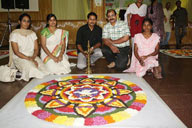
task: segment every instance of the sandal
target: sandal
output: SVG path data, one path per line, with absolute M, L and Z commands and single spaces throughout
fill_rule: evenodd
M 146 74 L 148 75 L 152 75 L 152 72 L 150 68 L 149 70 L 147 70 Z

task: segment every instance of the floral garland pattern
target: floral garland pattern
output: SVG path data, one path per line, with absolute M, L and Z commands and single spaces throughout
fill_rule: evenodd
M 73 50 L 71 51 L 67 51 L 67 55 L 70 56 L 77 57 L 77 50 Z
M 190 49 L 177 49 L 179 50 L 174 49 L 172 50 L 165 50 L 162 52 L 170 54 L 177 56 L 183 56 L 188 57 L 192 57 L 192 50 Z
M 0 50 L 0 56 L 9 54 L 9 51 L 7 50 Z
M 25 105 L 29 113 L 30 113 L 40 119 L 50 122 L 63 125 L 72 126 L 84 126 L 103 125 L 120 121 L 127 119 L 136 114 L 143 108 L 147 101 L 146 95 L 140 87 L 135 84 L 128 81 L 113 77 L 108 76 L 86 75 L 81 76 L 70 76 L 57 79 L 46 82 L 38 85 L 29 91 L 25 99 Z

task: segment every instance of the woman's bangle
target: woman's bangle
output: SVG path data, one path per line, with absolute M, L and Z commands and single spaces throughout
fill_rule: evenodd
M 89 48 L 93 50 L 94 50 L 94 47 Z

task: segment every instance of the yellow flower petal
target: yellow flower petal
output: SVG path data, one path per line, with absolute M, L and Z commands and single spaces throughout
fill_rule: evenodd
M 146 94 L 142 93 L 136 93 L 136 100 L 147 100 L 147 98 Z
M 135 84 L 129 81 L 123 81 L 122 83 L 129 85 Z
M 37 105 L 36 101 L 25 101 L 25 106 L 28 107 L 37 107 Z
M 75 120 L 75 118 L 67 118 L 64 123 L 64 125 L 71 126 L 72 126 Z
M 100 75 L 94 75 L 93 78 L 104 78 L 106 76 Z
M 47 85 L 43 85 L 41 84 L 36 86 L 32 89 L 36 90 L 40 90 L 46 86 Z
M 118 121 L 124 120 L 121 114 L 122 113 L 113 113 L 115 114 L 111 114 L 111 116 L 113 119 L 114 120 L 116 121 L 114 122 L 120 122 Z
M 66 77 L 62 77 L 61 80 L 65 80 L 72 79 L 72 76 L 68 76 Z
M 66 116 L 59 116 L 53 120 L 53 123 L 60 124 L 64 124 L 68 117 Z

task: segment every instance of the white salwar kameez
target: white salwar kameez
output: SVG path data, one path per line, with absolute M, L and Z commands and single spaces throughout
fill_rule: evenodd
M 39 57 L 36 57 L 35 60 L 37 61 L 38 65 L 38 67 L 31 61 L 24 59 L 21 58 L 14 54 L 14 51 L 12 57 L 13 64 L 22 74 L 22 75 L 20 79 L 22 79 L 26 81 L 29 81 L 30 78 L 43 78 L 46 74 L 47 76 L 47 72 L 45 68 L 43 63 L 42 62 Z M 35 40 L 37 40 L 37 36 L 36 35 L 32 30 L 16 29 L 10 35 L 10 37 L 9 42 L 14 43 L 12 42 L 17 43 L 19 49 L 19 53 L 20 52 L 26 56 L 33 56 L 34 52 Z

